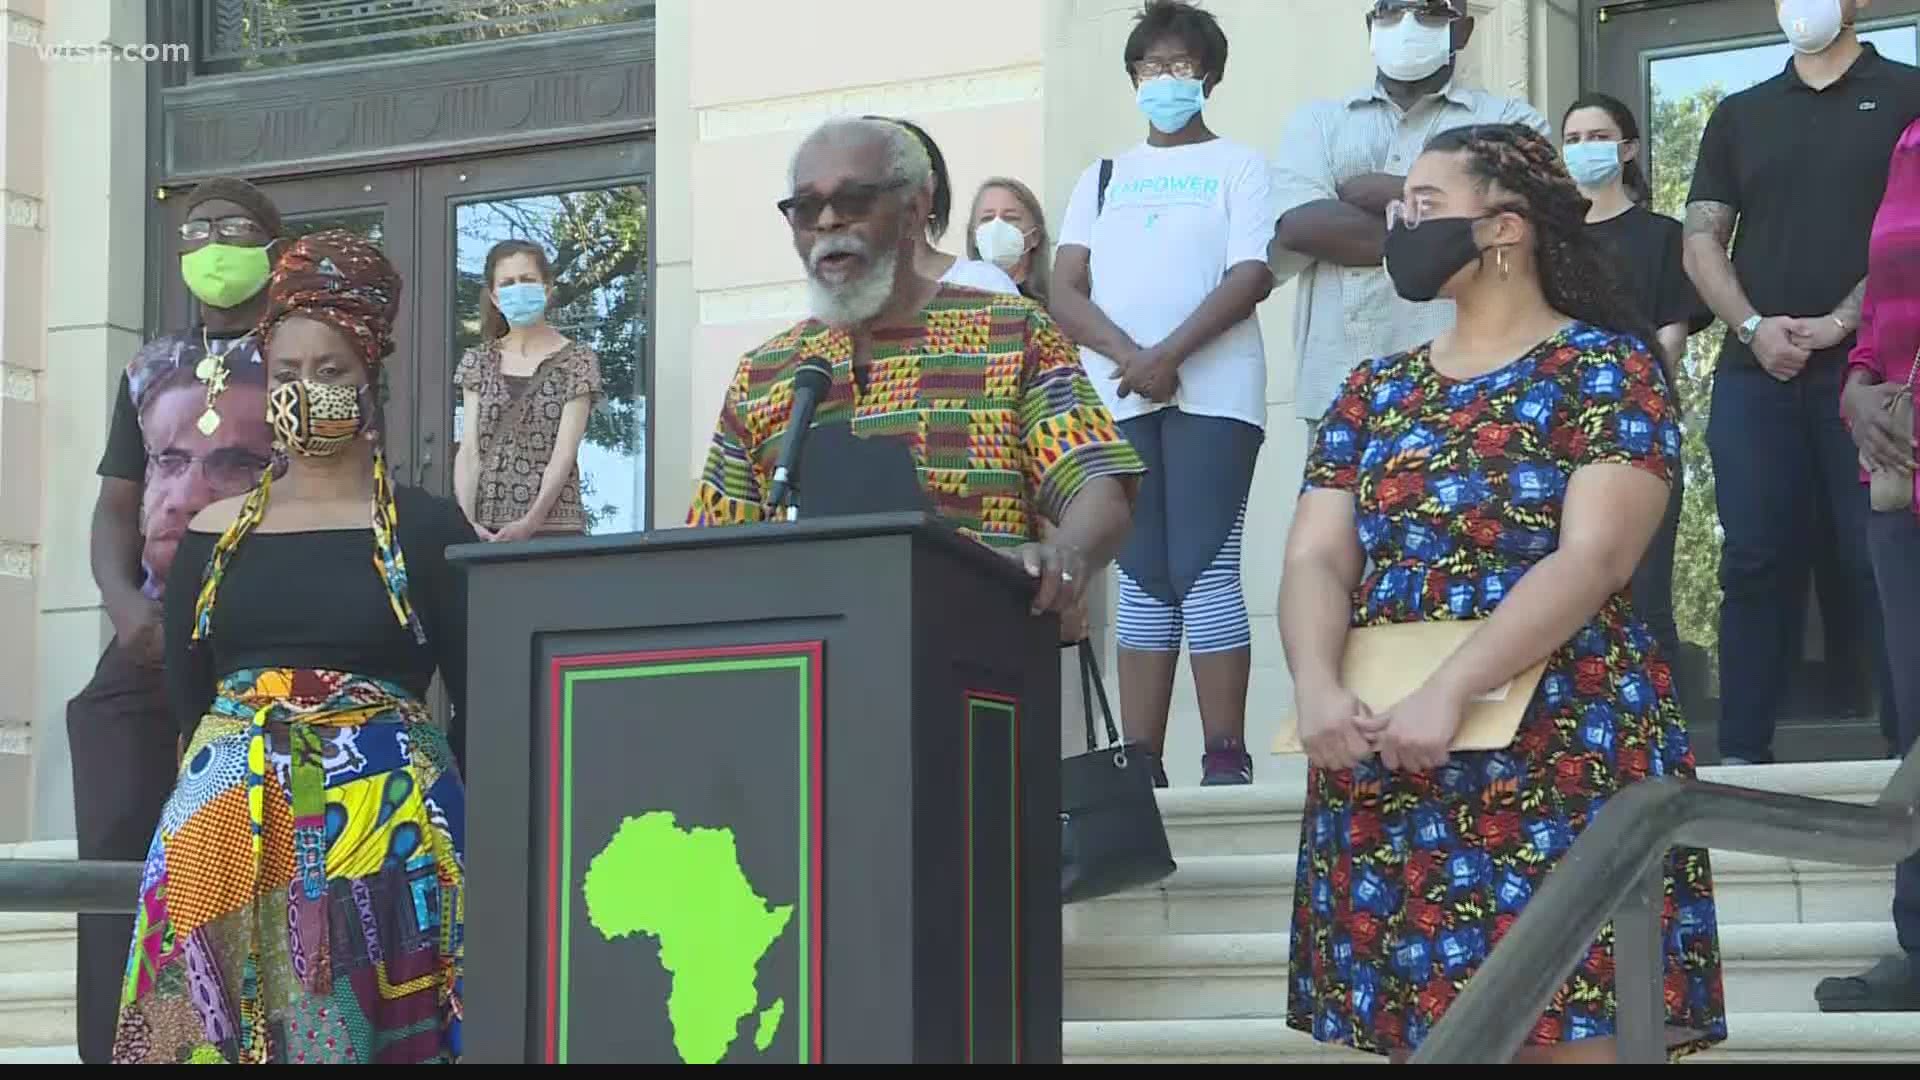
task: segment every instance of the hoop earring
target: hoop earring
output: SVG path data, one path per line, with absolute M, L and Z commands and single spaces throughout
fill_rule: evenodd
M 1496 263 L 1501 279 L 1506 281 L 1510 276 L 1510 269 L 1506 253 L 1506 249 L 1503 247 L 1496 250 Z

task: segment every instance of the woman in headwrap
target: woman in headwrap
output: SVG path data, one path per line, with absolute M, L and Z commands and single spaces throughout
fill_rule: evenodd
M 465 591 L 443 556 L 447 546 L 476 538 L 453 502 L 391 484 L 380 444 L 379 386 L 402 285 L 380 251 L 354 234 L 333 230 L 294 242 L 274 271 L 260 334 L 271 391 L 267 406 L 285 473 L 264 472 L 250 494 L 211 505 L 193 520 L 174 561 L 165 601 L 168 694 L 187 743 L 181 770 L 147 859 L 115 1048 L 116 1062 L 439 1064 L 458 1060 L 464 881 L 460 718 L 464 695 Z M 455 706 L 452 739 L 434 724 L 425 701 L 437 670 Z

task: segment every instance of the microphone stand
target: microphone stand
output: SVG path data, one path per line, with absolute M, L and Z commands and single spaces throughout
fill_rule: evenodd
M 798 476 L 804 441 L 811 428 L 814 413 L 819 403 L 830 394 L 832 377 L 831 367 L 824 359 L 808 358 L 797 365 L 793 377 L 793 403 L 784 442 L 773 475 L 768 501 L 771 508 L 788 522 L 798 521 L 799 511 L 795 498 L 798 493 Z

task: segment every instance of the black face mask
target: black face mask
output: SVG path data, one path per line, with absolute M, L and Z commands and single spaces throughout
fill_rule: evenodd
M 1389 232 L 1384 245 L 1386 269 L 1399 295 L 1408 301 L 1425 302 L 1433 300 L 1457 272 L 1484 255 L 1472 233 L 1477 217 L 1427 219 L 1414 229 L 1398 222 Z

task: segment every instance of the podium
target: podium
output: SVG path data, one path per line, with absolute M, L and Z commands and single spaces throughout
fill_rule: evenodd
M 1030 616 L 1031 582 L 1015 564 L 926 515 L 914 513 L 453 548 L 469 586 L 464 1041 L 468 1063 L 1060 1062 L 1062 983 L 1058 801 L 1060 678 L 1056 619 Z

